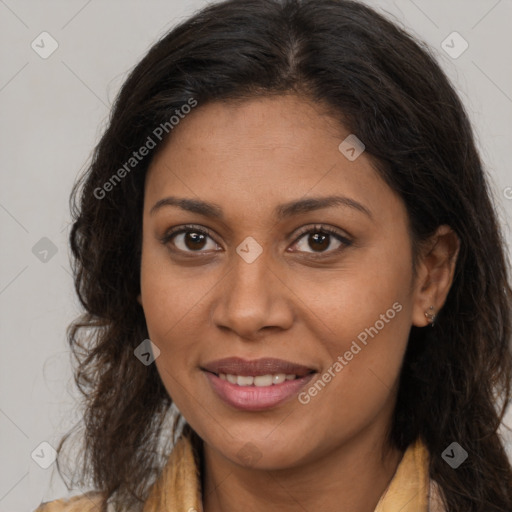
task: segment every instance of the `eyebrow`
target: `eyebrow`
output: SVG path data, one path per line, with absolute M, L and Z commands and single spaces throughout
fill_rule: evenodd
M 373 220 L 373 215 L 367 207 L 352 199 L 344 196 L 328 196 L 324 197 L 316 197 L 297 200 L 282 204 L 277 206 L 274 213 L 278 220 L 283 220 L 292 216 L 330 207 L 341 206 L 349 207 L 363 213 Z M 165 206 L 174 206 L 190 212 L 196 213 L 204 216 L 224 220 L 223 212 L 221 207 L 214 203 L 210 203 L 196 199 L 181 198 L 170 196 L 157 201 L 150 211 L 150 215 L 154 215 L 159 210 Z

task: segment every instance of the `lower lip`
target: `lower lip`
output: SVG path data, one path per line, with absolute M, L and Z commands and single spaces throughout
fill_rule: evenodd
M 222 400 L 229 405 L 240 410 L 255 411 L 263 410 L 274 407 L 295 395 L 310 381 L 314 374 L 309 374 L 303 377 L 270 386 L 256 387 L 258 386 L 238 386 L 220 378 L 216 375 L 210 372 L 204 371 L 213 389 Z

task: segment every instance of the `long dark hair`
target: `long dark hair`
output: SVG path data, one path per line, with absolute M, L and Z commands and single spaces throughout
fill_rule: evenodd
M 511 394 L 511 292 L 503 239 L 470 123 L 460 99 L 425 44 L 363 4 L 346 0 L 230 0 L 208 6 L 175 28 L 153 46 L 127 78 L 115 102 L 108 125 L 93 155 L 90 167 L 76 183 L 71 196 L 73 223 L 70 238 L 76 291 L 85 311 L 68 329 L 69 342 L 77 362 L 75 380 L 84 397 L 84 447 L 81 471 L 106 498 L 135 511 L 141 506 L 165 459 L 158 450 L 172 403 L 153 364 L 146 367 L 134 355 L 134 350 L 148 335 L 143 311 L 139 304 L 142 213 L 145 173 L 158 148 L 134 165 L 125 166 L 134 153 L 162 126 L 160 148 L 175 129 L 168 120 L 187 104 L 229 100 L 295 92 L 315 102 L 362 140 L 382 177 L 402 198 L 408 210 L 415 256 L 422 241 L 444 223 L 452 227 L 461 243 L 453 285 L 433 329 L 412 327 L 402 370 L 390 442 L 402 450 L 419 437 L 425 442 L 431 455 L 430 475 L 439 485 L 449 512 L 510 512 L 512 508 L 512 470 L 498 432 Z M 458 442 L 470 455 L 456 471 L 442 459 L 442 451 L 453 442 Z M 61 454 L 69 432 L 59 444 L 59 473 Z

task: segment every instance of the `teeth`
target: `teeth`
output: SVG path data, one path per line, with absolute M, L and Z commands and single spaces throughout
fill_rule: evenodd
M 250 386 L 252 385 L 254 381 L 254 377 L 250 376 L 238 376 L 236 377 L 237 383 L 236 381 L 237 385 L 242 386 Z
M 286 377 L 286 375 L 284 374 L 277 374 L 272 376 L 272 380 L 273 384 L 279 384 L 285 381 Z
M 297 379 L 297 376 L 292 374 L 270 374 L 259 376 L 244 376 L 228 374 L 224 374 L 220 373 L 218 377 L 222 380 L 226 380 L 232 384 L 236 384 L 240 386 L 246 386 L 265 387 L 282 383 L 285 381 Z
M 271 386 L 273 382 L 273 375 L 268 375 L 258 376 L 254 377 L 254 385 L 258 387 L 269 386 Z

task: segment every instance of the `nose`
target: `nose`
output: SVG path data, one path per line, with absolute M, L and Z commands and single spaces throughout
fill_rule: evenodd
M 233 254 L 233 261 L 227 274 L 216 289 L 217 296 L 212 305 L 211 319 L 218 328 L 232 331 L 242 338 L 248 340 L 255 340 L 260 338 L 264 329 L 286 330 L 291 327 L 294 317 L 292 303 L 293 293 L 285 283 L 283 277 L 278 275 L 280 271 L 271 268 L 271 263 L 264 251 L 252 264 L 247 262 L 237 254 Z

